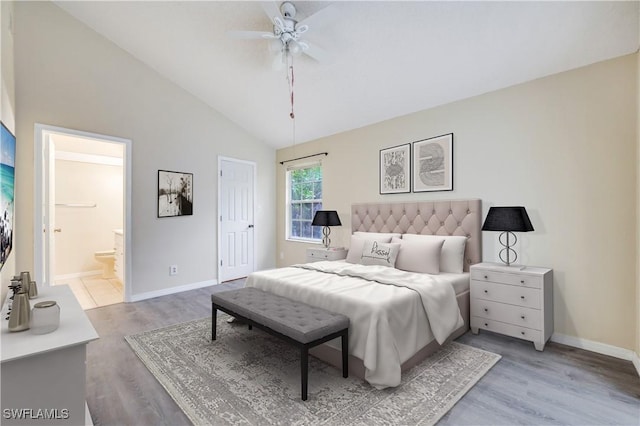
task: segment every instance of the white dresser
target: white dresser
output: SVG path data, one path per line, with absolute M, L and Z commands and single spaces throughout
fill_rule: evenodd
M 117 278 L 119 279 L 121 283 L 124 283 L 124 245 L 123 230 L 119 229 L 114 231 L 114 251 L 115 249 L 114 271 Z
M 347 254 L 347 249 L 342 247 L 334 248 L 332 247 L 327 249 L 323 247 L 321 248 L 308 248 L 306 252 L 306 258 L 307 263 L 325 260 L 333 261 L 334 260 L 341 260 L 346 258 Z
M 38 297 L 29 301 L 31 305 L 46 300 L 55 300 L 60 307 L 60 323 L 58 329 L 48 334 L 36 335 L 29 330 L 18 332 L 9 332 L 6 317 L 8 303 L 4 304 L 2 311 L 1 340 L 1 391 L 2 425 L 75 425 L 92 424 L 86 403 L 86 345 L 99 337 L 68 285 L 59 285 L 54 287 L 42 288 Z
M 554 326 L 553 315 L 553 273 L 552 269 L 537 267 L 507 266 L 494 263 L 481 263 L 470 266 L 470 280 L 471 313 L 470 325 L 473 334 L 477 334 L 480 328 L 533 342 L 536 349 L 542 352 L 545 344 L 552 335 Z

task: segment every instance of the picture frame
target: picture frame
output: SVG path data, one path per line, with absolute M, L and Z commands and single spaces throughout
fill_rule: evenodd
M 380 150 L 379 163 L 379 188 L 380 194 L 409 193 L 411 190 L 410 182 L 411 178 L 411 143 L 404 144 Z
M 0 209 L 0 269 L 1 271 L 8 258 L 13 248 L 14 221 L 15 175 L 15 170 L 16 140 L 15 136 L 8 128 L 5 123 L 0 121 Z
M 158 170 L 157 213 L 158 218 L 181 216 L 193 215 L 193 173 L 188 173 L 163 170 Z
M 412 143 L 413 167 L 412 188 L 413 192 L 421 192 L 452 191 L 454 187 L 453 176 L 453 133 L 443 135 L 414 142 Z

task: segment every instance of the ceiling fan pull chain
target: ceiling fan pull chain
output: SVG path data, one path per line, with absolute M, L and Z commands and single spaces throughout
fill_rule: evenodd
M 293 119 L 295 118 L 294 107 L 294 71 L 293 64 L 291 64 L 288 69 L 289 69 L 288 78 L 289 83 L 290 99 L 291 107 L 290 118 Z

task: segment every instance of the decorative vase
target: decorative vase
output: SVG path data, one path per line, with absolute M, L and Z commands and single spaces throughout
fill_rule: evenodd
M 52 332 L 58 328 L 60 319 L 60 308 L 55 301 L 44 301 L 35 304 L 32 310 L 30 323 L 32 334 L 44 334 Z
M 8 330 L 11 332 L 16 332 L 29 329 L 30 317 L 30 306 L 28 296 L 24 291 L 23 287 L 15 296 L 12 305 L 11 312 L 9 319 Z
M 29 299 L 33 299 L 37 297 L 38 296 L 38 292 L 37 285 L 35 281 L 31 281 L 29 285 L 28 295 Z

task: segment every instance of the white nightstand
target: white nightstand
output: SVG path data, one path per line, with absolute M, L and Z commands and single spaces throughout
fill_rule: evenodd
M 308 248 L 306 252 L 307 262 L 308 263 L 324 260 L 328 260 L 330 261 L 337 260 L 341 260 L 346 258 L 348 250 L 342 247 L 336 248 L 331 248 L 327 249 L 323 248 Z
M 553 271 L 547 268 L 514 266 L 509 267 L 495 263 L 481 263 L 470 266 L 470 313 L 471 331 L 475 334 L 484 329 L 534 342 L 535 349 L 541 352 L 553 332 Z

